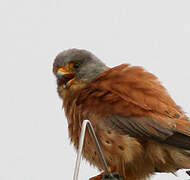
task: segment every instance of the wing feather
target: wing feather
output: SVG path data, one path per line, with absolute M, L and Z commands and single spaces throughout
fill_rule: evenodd
M 154 75 L 146 71 L 142 67 L 132 66 L 124 64 L 113 68 L 101 74 L 89 84 L 86 88 L 81 91 L 77 101 L 77 105 L 81 105 L 83 107 L 83 111 L 88 111 L 89 113 L 93 113 L 101 117 L 107 117 L 109 123 L 114 125 L 125 133 L 129 134 L 132 136 L 144 138 L 149 138 L 153 139 L 190 150 L 190 123 L 185 113 L 176 104 L 165 89 Z

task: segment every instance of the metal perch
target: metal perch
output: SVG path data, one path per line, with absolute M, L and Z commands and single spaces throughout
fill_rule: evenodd
M 110 172 L 107 164 L 103 154 L 97 138 L 93 128 L 92 125 L 89 120 L 84 120 L 82 124 L 82 128 L 81 131 L 79 144 L 78 148 L 77 159 L 76 161 L 74 175 L 73 180 L 78 180 L 78 176 L 79 172 L 81 158 L 82 154 L 82 150 L 84 142 L 86 127 L 88 127 L 88 129 L 93 138 L 97 148 L 98 154 L 103 165 L 104 171 L 105 172 L 103 176 L 102 180 L 122 180 L 122 178 L 116 173 L 112 173 Z

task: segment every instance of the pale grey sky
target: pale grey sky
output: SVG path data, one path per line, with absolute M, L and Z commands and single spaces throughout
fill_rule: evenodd
M 0 32 L 0 80 L 1 84 L 0 103 L 1 110 L 0 117 L 0 180 L 57 180 L 72 179 L 76 155 L 74 150 L 68 139 L 67 124 L 64 114 L 61 108 L 62 103 L 56 92 L 56 84 L 52 72 L 52 63 L 57 53 L 65 49 L 74 47 L 87 49 L 93 52 L 109 66 L 114 66 L 123 63 L 130 63 L 134 65 L 141 65 L 158 76 L 167 88 L 174 99 L 188 113 L 190 113 L 190 73 L 189 69 L 190 63 L 190 0 L 131 0 L 67 0 L 18 0 L 14 1 L 8 0 L 0 1 L 0 19 L 1 25 Z M 89 166 L 88 163 L 82 162 L 80 170 L 79 180 L 86 180 L 90 177 L 97 174 L 95 168 Z M 188 177 L 183 171 L 178 173 L 179 178 L 169 174 L 157 175 L 151 178 L 151 180 L 159 180 L 163 179 L 180 180 L 188 179 Z

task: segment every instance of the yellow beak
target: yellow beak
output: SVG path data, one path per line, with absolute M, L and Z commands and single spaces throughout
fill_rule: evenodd
M 60 79 L 65 75 L 70 74 L 72 73 L 66 70 L 62 67 L 61 67 L 58 69 L 56 75 L 57 73 L 57 78 Z
M 75 74 L 73 74 L 73 73 L 66 70 L 65 68 L 61 67 L 57 70 L 56 76 L 57 75 L 58 80 L 58 84 L 60 85 L 64 85 L 66 87 L 64 88 L 69 88 L 72 84 L 74 80 Z

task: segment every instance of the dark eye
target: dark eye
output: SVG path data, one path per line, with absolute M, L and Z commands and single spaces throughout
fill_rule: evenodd
M 78 69 L 80 65 L 78 63 L 74 63 L 76 64 L 73 64 L 73 68 L 77 69 L 77 67 Z

